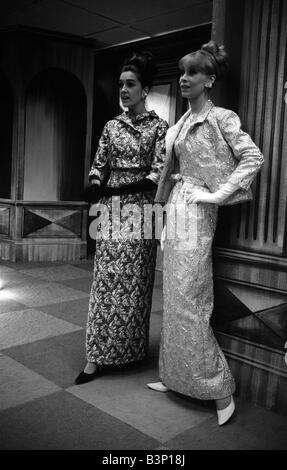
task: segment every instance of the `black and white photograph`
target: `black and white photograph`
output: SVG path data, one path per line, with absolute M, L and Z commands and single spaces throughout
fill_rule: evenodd
M 0 451 L 92 451 L 93 466 L 154 467 L 192 468 L 193 451 L 287 451 L 287 0 L 3 0 L 0 4 Z

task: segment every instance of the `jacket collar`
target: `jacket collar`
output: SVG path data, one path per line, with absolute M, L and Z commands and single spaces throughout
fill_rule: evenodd
M 129 113 L 126 111 L 124 112 L 120 115 L 115 118 L 115 119 L 128 125 L 137 131 L 139 131 L 139 130 L 135 125 L 139 123 L 141 121 L 148 118 L 157 118 L 158 120 L 158 115 L 154 112 L 156 111 L 150 110 L 152 111 L 147 111 L 136 116 L 135 120 L 131 120 Z
M 191 119 L 191 128 L 192 128 L 196 125 L 205 121 L 211 110 L 214 106 L 213 102 L 210 100 L 208 100 L 199 113 L 197 113 L 193 118 L 191 109 L 188 110 L 180 119 L 175 126 L 176 127 L 178 128 L 178 132 L 181 129 L 185 121 L 190 117 Z
M 209 114 L 211 110 L 214 106 L 213 102 L 210 100 L 209 99 L 199 113 L 195 115 L 195 116 L 192 120 L 192 126 L 196 125 L 196 124 L 204 122 Z
M 215 106 L 210 99 L 204 106 L 201 111 L 192 118 L 191 109 L 188 110 L 179 120 L 175 125 L 168 129 L 167 133 L 166 144 L 167 148 L 166 149 L 167 153 L 172 150 L 173 144 L 179 133 L 184 124 L 189 117 L 191 117 L 190 130 L 192 130 L 195 126 L 204 122 L 207 118 L 211 110 Z

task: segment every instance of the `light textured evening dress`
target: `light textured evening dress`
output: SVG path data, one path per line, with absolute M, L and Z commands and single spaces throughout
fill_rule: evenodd
M 219 399 L 234 394 L 235 383 L 224 355 L 219 346 L 209 323 L 213 308 L 212 244 L 216 226 L 218 208 L 217 204 L 201 203 L 191 205 L 186 203 L 186 195 L 191 188 L 214 192 L 225 173 L 231 175 L 233 168 L 233 157 L 229 154 L 231 148 L 239 163 L 231 180 L 236 184 L 247 190 L 262 164 L 262 154 L 247 134 L 241 130 L 238 116 L 231 111 L 215 107 L 209 102 L 200 115 L 193 116 L 189 111 L 177 128 L 169 130 L 170 135 L 174 134 L 173 153 L 179 173 L 175 176 L 177 181 L 170 193 L 168 203 L 184 208 L 191 241 L 182 243 L 183 237 L 168 237 L 165 243 L 163 265 L 163 296 L 164 300 L 163 317 L 159 364 L 159 373 L 162 383 L 172 390 L 199 399 Z M 162 190 L 166 183 L 163 179 Z
M 146 239 L 117 239 L 116 228 L 107 239 L 96 239 L 93 280 L 91 288 L 86 337 L 86 356 L 88 361 L 101 365 L 118 365 L 145 359 L 148 349 L 149 327 L 156 256 L 156 239 Z M 103 180 L 108 168 L 110 172 L 107 186 L 117 187 L 149 178 L 157 184 L 163 166 L 165 151 L 165 136 L 168 126 L 153 110 L 139 115 L 132 122 L 127 111 L 108 122 L 104 128 L 89 176 L 96 176 Z M 117 195 L 121 209 L 127 204 L 136 204 L 143 216 L 143 204 L 153 204 L 154 192 Z M 104 197 L 98 202 L 107 206 L 109 213 L 109 222 L 112 222 L 112 197 Z M 122 216 L 121 221 L 121 234 L 129 231 L 128 217 Z M 141 217 L 141 230 L 143 227 L 143 217 Z

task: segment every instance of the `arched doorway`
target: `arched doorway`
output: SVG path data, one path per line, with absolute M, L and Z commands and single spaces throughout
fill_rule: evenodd
M 25 149 L 24 201 L 72 201 L 79 200 L 83 185 L 84 175 L 86 128 L 86 110 L 87 106 L 84 88 L 78 79 L 70 73 L 57 68 L 50 68 L 39 73 L 31 82 L 26 92 Z

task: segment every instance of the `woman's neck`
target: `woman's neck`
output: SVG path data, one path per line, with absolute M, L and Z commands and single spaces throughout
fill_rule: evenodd
M 147 111 L 144 104 L 143 103 L 139 103 L 137 106 L 130 108 L 128 108 L 128 112 L 131 118 L 133 119 L 137 117 L 137 115 L 144 113 Z
M 206 95 L 200 95 L 200 96 L 192 100 L 189 100 L 189 104 L 190 106 L 191 112 L 195 114 L 200 112 L 205 106 L 209 99 L 210 98 Z

